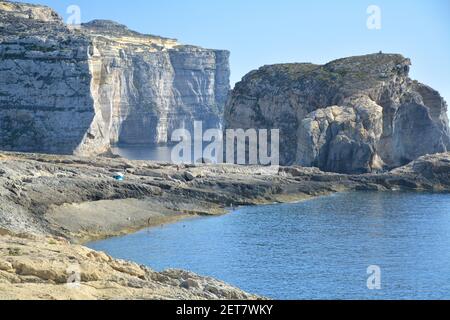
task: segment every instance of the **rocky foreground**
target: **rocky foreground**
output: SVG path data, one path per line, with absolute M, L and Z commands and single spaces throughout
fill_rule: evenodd
M 149 226 L 153 226 L 192 216 L 222 214 L 233 206 L 292 201 L 335 192 L 358 190 L 394 191 L 399 190 L 449 192 L 450 188 L 450 153 L 425 156 L 406 166 L 388 173 L 357 175 L 325 173 L 313 168 L 291 167 L 272 168 L 217 165 L 194 167 L 173 165 L 144 161 L 132 161 L 99 157 L 95 159 L 34 154 L 0 153 L 0 276 L 0 298 L 13 299 L 31 298 L 51 299 L 251 299 L 256 297 L 217 281 L 180 271 L 155 272 L 128 262 L 115 260 L 105 255 L 74 244 L 91 240 L 127 233 Z M 74 265 L 79 270 L 81 283 L 75 286 L 66 284 L 73 272 Z M 111 178 L 116 171 L 126 172 L 125 181 L 120 182 Z

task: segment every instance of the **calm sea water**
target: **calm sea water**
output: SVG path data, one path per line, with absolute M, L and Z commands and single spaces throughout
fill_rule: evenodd
M 171 162 L 171 153 L 173 147 L 169 146 L 117 146 L 112 148 L 112 152 L 123 157 L 130 160 L 150 160 L 164 162 Z
M 251 292 L 277 299 L 450 299 L 450 194 L 392 193 L 371 193 L 343 193 L 298 203 L 241 208 L 231 214 L 219 217 L 199 218 L 147 230 L 127 236 L 91 243 L 90 248 L 105 251 L 114 257 L 132 260 L 158 270 L 173 268 L 187 269 L 203 275 L 212 276 Z M 367 269 L 371 264 L 381 267 L 381 290 L 369 290 L 367 286 Z
M 112 148 L 112 151 L 116 154 L 130 160 L 150 160 L 160 162 L 172 162 L 172 151 L 175 145 L 162 145 L 160 146 L 117 146 Z M 192 148 L 190 152 L 191 162 L 197 161 L 201 161 L 202 156 L 195 160 L 194 147 L 194 143 L 192 143 Z M 210 144 L 205 142 L 202 144 L 204 149 Z M 216 158 L 214 157 L 208 160 L 211 162 L 215 162 Z

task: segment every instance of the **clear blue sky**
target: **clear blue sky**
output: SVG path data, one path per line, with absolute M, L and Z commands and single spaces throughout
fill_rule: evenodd
M 137 31 L 176 38 L 183 43 L 218 49 L 227 49 L 231 51 L 232 84 L 238 81 L 248 72 L 265 64 L 288 62 L 304 62 L 323 63 L 341 57 L 378 52 L 401 53 L 413 60 L 412 77 L 437 89 L 450 103 L 450 0 L 346 0 L 342 1 L 328 0 L 166 0 L 130 0 L 126 1 L 114 0 L 32 0 L 26 2 L 45 4 L 54 8 L 67 20 L 66 8 L 73 3 L 81 8 L 81 18 L 82 22 L 100 18 L 118 21 Z M 367 10 L 369 5 L 377 5 L 381 10 L 381 30 L 368 30 L 366 23 L 368 17 Z

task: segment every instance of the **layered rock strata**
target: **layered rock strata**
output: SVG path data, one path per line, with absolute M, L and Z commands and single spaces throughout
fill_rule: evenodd
M 167 143 L 173 130 L 181 128 L 191 129 L 194 121 L 203 121 L 205 128 L 216 128 L 221 126 L 221 117 L 229 89 L 229 52 L 220 50 L 209 50 L 198 47 L 180 45 L 177 40 L 137 33 L 113 21 L 97 20 L 78 26 L 67 26 L 54 11 L 47 7 L 12 2 L 0 1 L 0 149 L 14 151 L 39 152 L 84 155 L 94 155 L 107 151 L 112 144 L 152 144 Z
M 231 129 L 242 128 L 280 129 L 281 164 L 288 165 L 314 166 L 326 171 L 345 173 L 364 173 L 394 168 L 408 163 L 423 155 L 444 152 L 450 149 L 450 137 L 447 113 L 447 104 L 438 92 L 427 86 L 409 78 L 411 61 L 398 54 L 384 54 L 380 53 L 337 60 L 324 65 L 304 64 L 286 64 L 265 66 L 246 75 L 233 91 L 226 108 L 225 117 L 226 127 Z

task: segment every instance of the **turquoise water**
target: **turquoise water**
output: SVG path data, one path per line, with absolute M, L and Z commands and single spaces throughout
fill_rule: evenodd
M 142 231 L 132 235 L 91 243 L 90 248 L 105 251 L 115 257 L 134 261 L 157 270 L 172 268 L 188 269 L 197 273 L 218 278 L 250 292 L 277 299 L 450 299 L 450 194 L 392 193 L 361 193 L 338 194 L 293 204 L 284 204 L 241 208 L 231 214 L 219 217 L 199 218 Z M 371 264 L 381 267 L 381 290 L 369 290 L 367 286 L 367 269 Z

